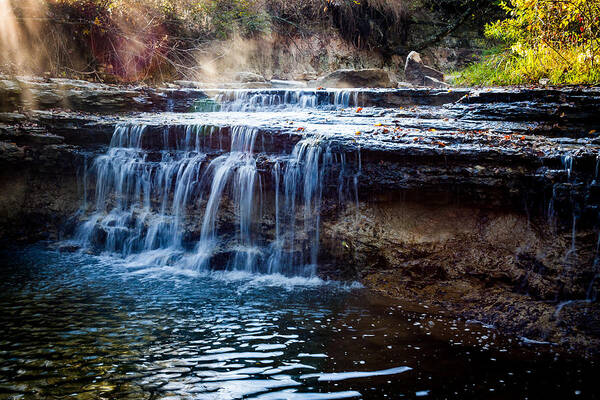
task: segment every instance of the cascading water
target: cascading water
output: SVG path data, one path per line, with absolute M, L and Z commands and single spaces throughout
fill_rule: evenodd
M 330 174 L 328 167 L 334 158 L 329 147 L 316 136 L 308 136 L 297 143 L 290 154 L 276 154 L 256 153 L 255 146 L 259 132 L 258 128 L 243 126 L 217 128 L 212 126 L 192 125 L 177 129 L 150 127 L 143 124 L 117 125 L 106 154 L 98 156 L 87 171 L 86 180 L 88 187 L 95 181 L 95 206 L 87 219 L 78 229 L 77 238 L 82 245 L 100 252 L 117 254 L 137 265 L 171 265 L 199 270 L 224 269 L 306 276 L 315 275 L 318 254 L 320 214 L 323 191 Z M 262 222 L 265 213 L 273 216 L 274 226 L 265 227 Z M 344 182 L 342 170 L 337 178 L 341 197 Z M 274 188 L 264 186 L 263 179 L 272 179 Z M 264 168 L 270 169 L 272 173 L 264 175 Z M 260 157 L 262 170 L 257 165 Z
M 215 96 L 216 103 L 220 105 L 220 111 L 240 111 L 245 112 L 250 111 L 265 110 L 272 111 L 290 109 L 303 109 L 319 107 L 337 109 L 335 108 L 346 107 L 359 106 L 359 100 L 360 90 L 354 89 L 339 89 L 319 90 L 315 89 L 297 90 L 288 90 L 272 89 L 259 91 L 239 90 L 228 90 L 220 92 Z
M 196 132 L 193 142 L 191 129 L 186 134 L 182 151 L 161 151 L 159 160 L 153 161 L 149 158 L 154 155 L 142 150 L 142 139 L 146 126 L 118 126 L 115 130 L 107 153 L 96 158 L 88 172 L 87 180 L 96 180 L 95 199 L 95 210 L 91 217 L 80 228 L 77 234 L 78 239 L 87 245 L 98 245 L 102 243 L 104 251 L 128 255 L 139 252 L 167 248 L 179 249 L 181 245 L 181 233 L 178 228 L 185 213 L 185 207 L 197 184 L 201 166 L 206 155 L 197 151 L 200 131 Z

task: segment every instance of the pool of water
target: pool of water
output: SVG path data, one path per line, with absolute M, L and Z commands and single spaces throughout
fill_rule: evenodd
M 439 311 L 431 311 L 417 305 L 395 303 L 373 296 L 356 284 L 328 283 L 313 279 L 231 273 L 197 274 L 183 269 L 130 267 L 117 260 L 80 254 L 61 253 L 38 246 L 0 252 L 0 398 L 137 399 L 224 399 L 255 398 L 259 399 L 422 398 L 528 399 L 543 398 L 596 398 L 597 369 L 593 361 L 569 360 L 550 351 L 539 351 L 545 344 L 525 344 L 514 338 L 501 337 L 493 328 L 469 321 L 458 321 Z

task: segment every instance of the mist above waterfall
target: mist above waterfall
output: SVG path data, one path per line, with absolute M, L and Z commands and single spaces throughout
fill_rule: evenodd
M 229 80 L 239 71 L 252 71 L 269 78 L 313 77 L 333 69 L 348 67 L 395 67 L 397 61 L 372 50 L 374 46 L 385 45 L 371 28 L 365 30 L 367 20 L 373 20 L 381 31 L 396 32 L 405 18 L 406 8 L 402 1 L 384 2 L 374 0 L 362 3 L 330 1 L 325 5 L 319 0 L 313 0 L 300 4 L 274 0 L 165 1 L 149 0 L 2 0 L 0 39 L 0 72 L 15 74 L 33 74 L 60 77 L 74 77 L 112 82 L 163 81 L 182 79 L 214 82 Z

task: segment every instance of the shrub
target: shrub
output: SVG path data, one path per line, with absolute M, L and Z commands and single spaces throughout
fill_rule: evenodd
M 550 83 L 559 84 L 600 83 L 600 2 L 596 0 L 512 0 L 510 4 L 501 1 L 501 5 L 510 17 L 488 25 L 485 32 L 487 37 L 504 42 L 507 46 L 503 52 L 489 56 L 482 62 L 466 69 L 458 79 L 459 83 L 470 84 L 516 84 L 537 82 L 541 79 L 548 79 Z

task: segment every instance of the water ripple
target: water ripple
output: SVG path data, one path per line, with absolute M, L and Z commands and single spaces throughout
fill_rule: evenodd
M 591 393 L 595 379 L 593 365 L 546 359 L 518 350 L 492 328 L 469 324 L 432 312 L 406 311 L 381 299 L 373 299 L 361 289 L 321 281 L 317 284 L 269 284 L 285 278 L 232 274 L 209 274 L 185 275 L 164 271 L 132 270 L 110 260 L 81 254 L 63 254 L 32 247 L 20 252 L 0 253 L 0 327 L 0 398 L 55 399 L 64 398 L 185 399 L 328 399 L 432 396 L 437 398 L 486 397 L 492 389 L 504 399 L 514 394 L 569 398 L 575 391 Z

